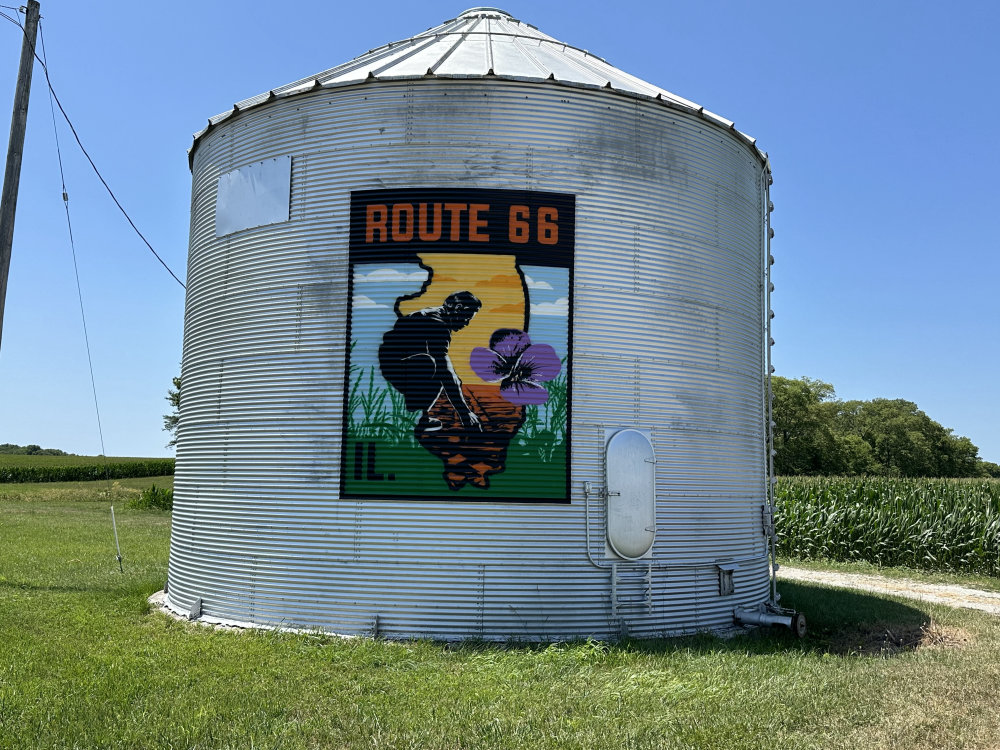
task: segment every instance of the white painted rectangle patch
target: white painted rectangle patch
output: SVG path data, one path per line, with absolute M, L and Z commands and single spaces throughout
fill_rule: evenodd
M 216 211 L 216 237 L 221 237 L 241 230 L 288 221 L 290 200 L 291 156 L 284 156 L 248 165 L 224 174 L 219 178 Z

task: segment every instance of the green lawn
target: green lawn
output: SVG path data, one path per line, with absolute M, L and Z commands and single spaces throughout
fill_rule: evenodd
M 87 503 L 112 499 L 116 504 L 125 502 L 139 494 L 141 490 L 153 485 L 173 489 L 173 476 L 152 477 L 130 478 L 88 482 L 0 483 L 0 503 L 4 503 L 2 509 L 15 508 L 18 503 Z
M 125 573 L 118 572 L 105 484 L 0 485 L 0 748 L 651 748 L 991 748 L 1000 745 L 996 708 L 1000 690 L 1000 617 L 800 584 L 782 583 L 783 603 L 806 611 L 811 634 L 802 642 L 779 630 L 722 641 L 708 636 L 678 641 L 495 646 L 473 643 L 457 646 L 422 641 L 401 643 L 270 632 L 222 632 L 148 612 L 146 598 L 166 580 L 170 514 L 126 509 L 127 498 L 150 483 L 169 487 L 169 478 L 119 481 L 113 488 Z

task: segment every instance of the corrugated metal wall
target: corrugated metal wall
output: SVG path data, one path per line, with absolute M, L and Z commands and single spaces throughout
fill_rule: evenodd
M 168 603 L 183 612 L 200 596 L 205 618 L 399 636 L 533 638 L 672 634 L 728 625 L 734 608 L 765 601 L 770 578 L 760 510 L 766 499 L 764 384 L 766 248 L 764 168 L 751 146 L 715 125 L 652 101 L 602 91 L 513 81 L 427 79 L 324 89 L 267 104 L 232 118 L 203 136 L 194 155 L 191 236 Z M 573 333 L 572 502 L 568 505 L 339 499 L 348 279 L 350 191 L 410 187 L 518 189 L 576 195 Z M 648 429 L 657 453 L 657 535 L 651 561 L 612 564 L 605 555 L 603 499 L 584 500 L 583 482 L 601 488 L 606 428 Z M 290 221 L 215 238 L 215 201 L 219 175 L 256 161 L 292 155 Z M 735 595 L 719 597 L 716 562 L 738 560 Z

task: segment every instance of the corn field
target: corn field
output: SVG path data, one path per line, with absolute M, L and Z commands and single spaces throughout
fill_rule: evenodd
M 0 483 L 21 483 L 87 481 L 174 475 L 174 458 L 155 459 L 112 457 L 104 458 L 97 456 L 61 456 L 1 455 L 0 460 Z
M 1000 576 L 1000 479 L 938 479 L 794 477 L 779 479 L 776 491 L 778 550 L 781 556 L 803 559 L 824 558 L 840 561 L 862 561 L 878 565 Z

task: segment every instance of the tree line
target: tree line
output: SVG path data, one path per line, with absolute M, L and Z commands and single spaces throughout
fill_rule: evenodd
M 929 417 L 912 402 L 901 399 L 838 400 L 831 384 L 805 377 L 793 379 L 774 376 L 772 380 L 775 460 L 775 473 L 782 476 L 803 475 L 863 475 L 909 477 L 1000 477 L 1000 465 L 980 459 L 977 447 L 966 437 L 958 436 Z
M 8 443 L 0 444 L 0 455 L 36 455 L 61 456 L 72 455 L 58 449 L 42 448 L 38 445 L 32 444 L 24 446 Z

